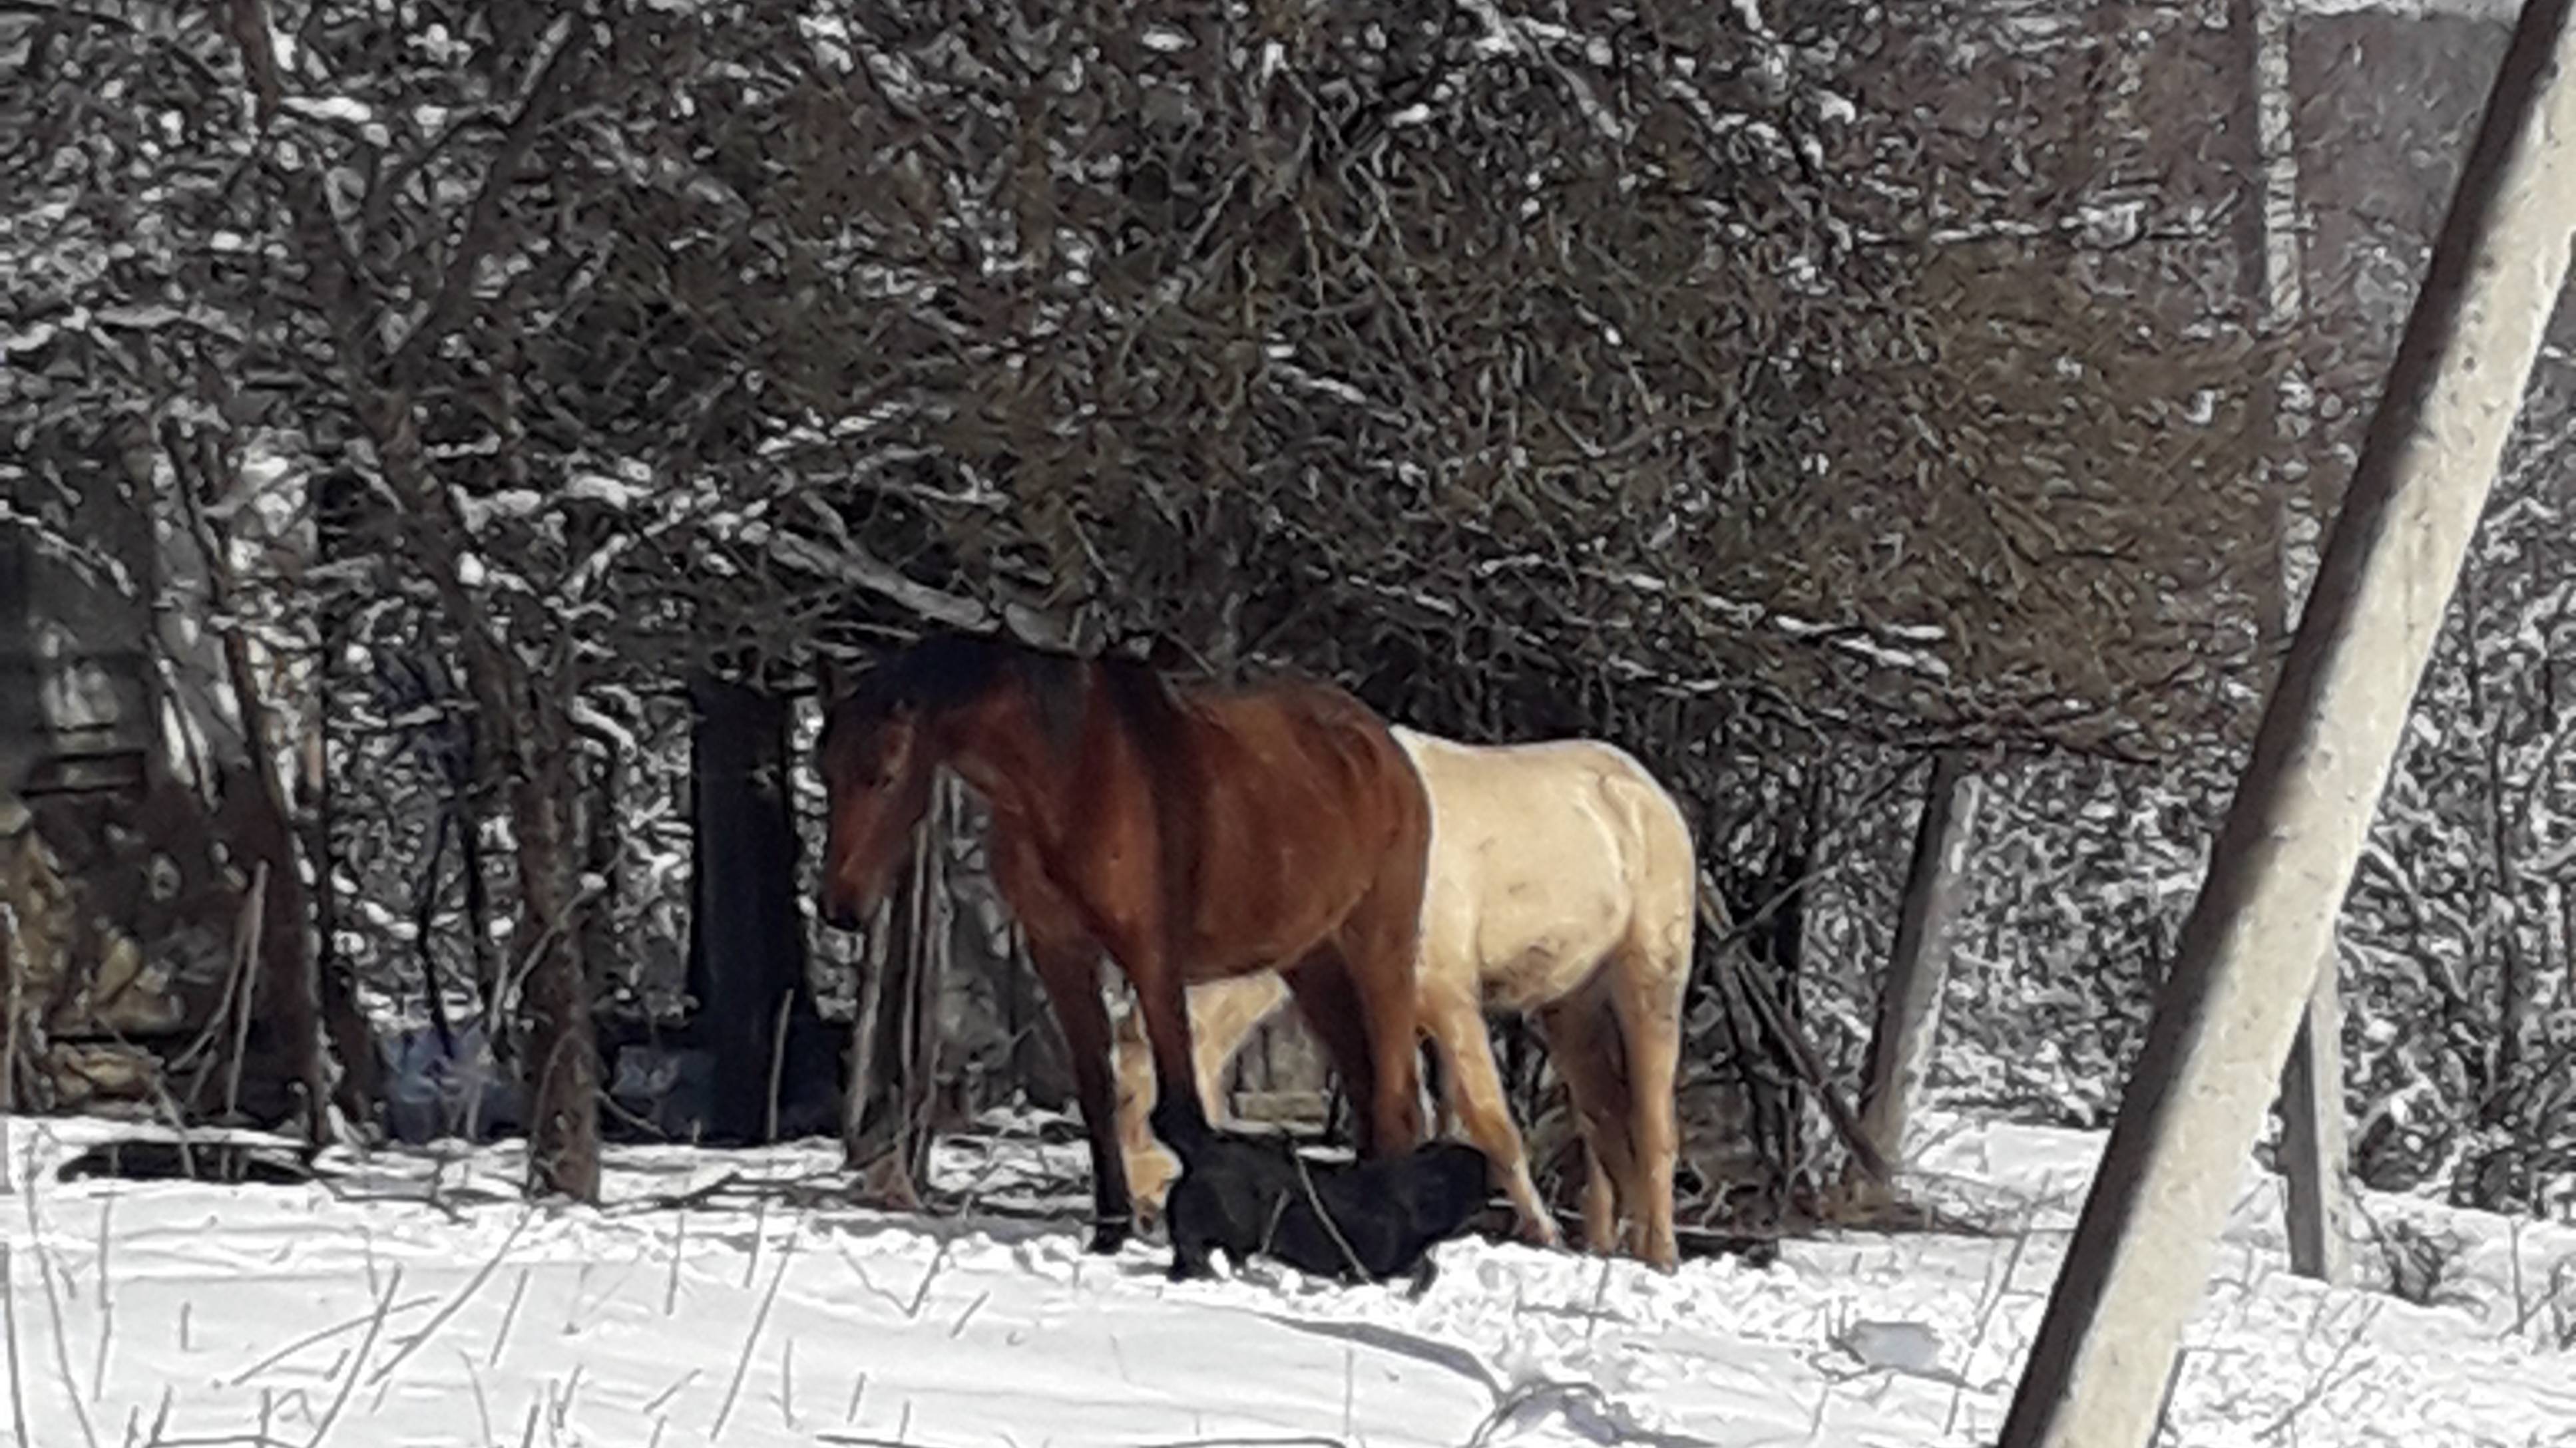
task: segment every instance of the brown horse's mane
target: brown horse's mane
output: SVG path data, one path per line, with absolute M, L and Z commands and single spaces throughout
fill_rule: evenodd
M 1015 684 L 1026 690 L 1050 747 L 1069 755 L 1079 734 L 1088 685 L 1096 677 L 1117 717 L 1145 746 L 1170 756 L 1181 748 L 1180 702 L 1159 672 L 1145 662 L 1114 656 L 1090 657 L 1029 644 L 999 634 L 945 632 L 928 635 L 885 659 L 865 674 L 848 701 L 866 713 L 904 707 L 934 714 L 969 703 L 995 689 Z

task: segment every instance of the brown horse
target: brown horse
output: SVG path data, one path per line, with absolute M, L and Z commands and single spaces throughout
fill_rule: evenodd
M 1018 920 L 1068 1046 L 1091 1151 L 1096 1215 L 1092 1251 L 1115 1251 L 1132 1228 L 1132 1204 L 1118 1138 L 1098 956 L 1104 949 L 1133 983 L 1160 1081 L 1192 1081 L 1187 985 L 1277 969 L 1357 1100 L 1373 1104 L 1359 1140 L 1364 1155 L 1402 1154 L 1420 1140 L 1414 976 L 1431 813 L 1419 775 L 1383 720 L 1350 694 L 1325 684 L 1280 681 L 1241 691 L 1175 690 L 1144 664 L 1048 653 L 999 639 L 943 633 L 884 660 L 830 710 L 817 753 L 829 807 L 820 910 L 837 927 L 856 928 L 908 848 L 938 764 L 950 767 L 990 805 L 995 880 Z M 1161 1089 L 1150 1124 L 1186 1161 L 1209 1129 L 1197 1090 Z

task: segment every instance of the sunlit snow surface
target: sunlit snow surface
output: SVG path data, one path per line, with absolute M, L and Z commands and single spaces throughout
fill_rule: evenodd
M 976 1189 L 993 1213 L 938 1222 L 811 1204 L 841 1182 L 826 1143 L 744 1153 L 625 1149 L 612 1153 L 605 1210 L 533 1209 L 517 1199 L 515 1148 L 326 1158 L 338 1181 L 287 1187 L 55 1179 L 55 1164 L 130 1127 L 91 1120 L 8 1120 L 9 1195 L 0 1197 L 15 1371 L 8 1421 L 41 1446 L 187 1440 L 418 1444 L 1148 1444 L 1297 1437 L 1378 1446 L 1496 1443 L 1932 1444 L 1992 1441 L 2100 1137 L 1944 1118 L 1926 1127 L 1924 1191 L 2007 1229 L 1995 1237 L 1857 1235 L 1790 1243 L 1770 1271 L 1712 1259 L 1668 1279 L 1634 1266 L 1473 1241 L 1442 1247 L 1438 1282 L 1418 1301 L 1391 1289 L 1346 1290 L 1259 1268 L 1241 1281 L 1169 1285 L 1162 1248 L 1140 1241 L 1112 1260 L 1079 1252 L 1082 1150 L 1010 1134 L 943 1145 L 941 1186 Z M 2184 1444 L 2576 1444 L 2576 1367 L 2545 1304 L 2558 1263 L 2576 1264 L 2576 1231 L 2373 1198 L 2367 1207 L 2467 1239 L 2454 1305 L 2415 1308 L 2379 1292 L 2325 1290 L 2286 1274 L 2275 1188 L 2249 1172 L 2163 1439 Z

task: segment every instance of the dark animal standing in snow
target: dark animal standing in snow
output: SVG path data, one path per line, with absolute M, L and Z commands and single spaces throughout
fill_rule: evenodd
M 817 757 L 829 804 L 819 912 L 832 924 L 854 929 L 885 891 L 893 866 L 908 853 L 938 765 L 950 767 L 990 805 L 993 868 L 1065 1036 L 1091 1149 L 1096 1221 L 1091 1250 L 1114 1252 L 1132 1231 L 1133 1211 L 1118 1135 L 1098 959 L 1105 950 L 1134 985 L 1161 1087 L 1150 1120 L 1156 1136 L 1184 1155 L 1210 1132 L 1193 1076 L 1187 985 L 1277 969 L 1355 1101 L 1370 1104 L 1357 1132 L 1363 1157 L 1405 1153 L 1421 1139 L 1414 970 L 1430 834 L 1430 806 L 1416 769 L 1378 714 L 1339 687 L 1286 680 L 1244 690 L 1176 690 L 1144 664 L 1047 653 L 995 638 L 942 634 L 891 656 L 830 709 Z
M 1210 1275 L 1211 1250 L 1222 1247 L 1238 1267 L 1260 1252 L 1311 1274 L 1359 1283 L 1414 1273 L 1417 1292 L 1430 1281 L 1429 1246 L 1458 1234 L 1489 1203 L 1490 1159 L 1467 1143 L 1439 1140 L 1402 1156 L 1351 1163 L 1316 1162 L 1302 1157 L 1288 1140 L 1213 1132 L 1182 1157 L 1186 1166 L 1168 1196 L 1165 1212 L 1174 1253 L 1171 1274 L 1174 1280 Z

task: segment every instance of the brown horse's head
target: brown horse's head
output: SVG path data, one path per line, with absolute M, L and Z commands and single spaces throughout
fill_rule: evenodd
M 1001 639 L 965 634 L 935 634 L 884 660 L 843 698 L 827 666 L 823 679 L 826 698 L 833 698 L 818 745 L 817 765 L 827 794 L 827 833 L 819 905 L 827 923 L 854 930 L 885 893 L 894 865 L 908 854 L 913 830 L 927 810 L 934 773 L 981 708 L 1003 694 L 1023 653 Z
M 825 920 L 836 927 L 855 930 L 883 895 L 895 864 L 908 853 L 912 832 L 926 810 L 938 757 L 930 737 L 932 721 L 921 704 L 871 678 L 855 693 L 830 705 L 818 747 L 818 768 L 826 793 L 827 834 L 818 905 Z

